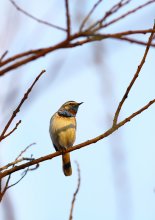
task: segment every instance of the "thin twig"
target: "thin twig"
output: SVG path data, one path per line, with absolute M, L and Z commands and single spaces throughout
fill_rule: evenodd
M 5 127 L 0 136 L 0 143 L 5 137 L 6 131 L 7 131 L 13 120 L 16 116 L 18 112 L 19 112 L 21 107 L 25 101 L 28 97 L 31 91 L 36 83 L 42 75 L 44 72 L 45 74 L 45 70 L 42 70 L 41 72 L 36 78 L 32 84 L 24 95 L 22 99 L 17 107 L 10 118 Z M 16 129 L 13 129 L 13 131 L 9 132 L 10 134 Z M 19 123 L 18 121 L 17 125 Z M 7 134 L 6 136 L 8 136 Z
M 67 29 L 67 37 L 69 40 L 71 33 L 71 22 L 69 8 L 69 0 L 65 0 L 66 13 L 66 17 Z
M 148 42 L 143 56 L 139 65 L 138 66 L 137 70 L 132 79 L 129 85 L 126 90 L 126 91 L 119 104 L 114 116 L 113 125 L 116 125 L 117 123 L 118 117 L 122 107 L 124 103 L 127 98 L 130 91 L 135 82 L 138 77 L 141 70 L 144 64 L 149 50 L 154 34 L 153 32 L 152 32 L 148 40 Z M 154 31 L 155 29 L 155 24 L 154 22 L 153 29 Z
M 97 142 L 105 138 L 113 133 L 121 127 L 130 121 L 135 117 L 140 114 L 147 109 L 153 104 L 155 103 L 155 99 L 152 100 L 140 109 L 132 114 L 131 115 L 112 127 L 102 134 L 94 138 L 77 145 L 73 147 L 67 149 L 66 152 L 66 153 L 74 151 L 82 148 Z M 13 173 L 20 170 L 24 169 L 33 165 L 38 164 L 44 161 L 50 160 L 58 156 L 62 155 L 62 153 L 60 152 L 57 152 L 44 156 L 41 157 L 32 161 L 19 165 L 0 173 L 0 179 Z
M 155 2 L 155 0 L 150 0 L 152 1 L 149 1 L 137 7 L 132 10 L 128 11 L 128 12 L 120 16 L 105 24 L 99 27 L 101 28 L 99 29 L 107 27 L 112 24 L 113 24 L 126 17 L 136 12 L 137 11 L 138 11 L 147 6 Z M 95 31 L 99 30 L 97 29 L 93 30 Z
M 16 161 L 11 162 L 6 165 L 2 167 L 0 167 L 0 171 L 1 171 L 8 169 L 10 166 L 17 165 L 15 164 L 20 163 L 24 161 L 31 161 L 35 159 L 33 158 L 23 157 L 19 159 L 14 160 Z
M 40 19 L 32 15 L 28 12 L 24 10 L 20 7 L 18 6 L 14 0 L 10 0 L 10 1 L 16 9 L 25 15 L 34 20 L 37 21 L 37 22 L 48 26 L 59 30 L 67 32 L 65 31 L 67 30 L 61 27 L 50 23 L 46 21 Z
M 19 183 L 26 175 L 28 173 L 29 169 L 29 166 L 19 180 L 12 184 L 7 186 L 7 190 L 12 187 Z
M 17 160 L 28 150 L 31 146 L 36 145 L 36 143 L 33 143 L 29 144 L 24 150 L 23 149 L 15 160 Z M 31 159 L 32 161 L 32 158 Z
M 11 179 L 11 172 L 9 175 L 6 181 L 5 186 L 3 190 L 1 188 L 0 195 L 0 201 L 1 201 L 4 195 L 7 190 L 21 181 L 25 176 L 30 169 L 29 168 L 28 166 L 25 172 L 24 172 L 22 176 L 18 181 L 13 184 L 9 186 L 9 183 Z M 12 165 L 12 168 L 14 168 L 17 163 L 23 161 L 25 159 L 32 161 L 33 159 L 31 155 L 31 159 L 29 158 L 30 159 L 26 158 L 23 158 L 19 159 L 31 146 L 35 144 L 36 143 L 31 143 L 33 144 L 28 145 L 25 149 L 20 152 L 20 153 L 16 158 L 14 162 L 12 162 L 1 168 L 2 171 L 4 167 L 5 169 Z M 37 168 L 37 163 L 36 166 Z M 1 180 L 0 182 L 1 184 Z
M 120 1 L 114 5 L 113 4 L 112 8 L 109 9 L 101 19 L 97 21 L 88 28 L 87 30 L 94 30 L 92 31 L 96 30 L 95 31 L 100 29 L 102 26 L 103 22 L 105 22 L 105 21 L 109 16 L 113 15 L 124 6 L 128 4 L 128 2 L 129 4 L 131 0 L 125 0 L 127 1 L 122 0 Z
M 81 32 L 86 23 L 95 10 L 102 1 L 103 0 L 98 0 L 94 5 L 88 14 L 84 19 L 83 22 L 82 22 L 80 27 L 79 30 Z
M 142 41 L 135 39 L 127 37 L 120 37 L 122 38 L 118 37 L 112 37 L 115 39 L 125 41 L 131 43 L 137 44 L 145 46 L 147 45 L 147 42 Z M 151 43 L 150 47 L 151 45 L 151 47 L 155 47 L 155 43 Z
M 75 162 L 77 166 L 78 178 L 78 182 L 76 190 L 73 195 L 71 206 L 69 220 L 72 220 L 73 218 L 73 211 L 76 199 L 76 197 L 79 191 L 81 182 L 81 174 L 79 165 L 77 161 L 75 161 Z
M 21 120 L 19 120 L 16 124 L 15 126 L 10 132 L 3 136 L 3 140 L 4 139 L 13 133 L 18 127 L 21 122 Z
M 8 51 L 8 50 L 4 52 L 0 58 L 0 64 L 6 55 L 7 55 Z

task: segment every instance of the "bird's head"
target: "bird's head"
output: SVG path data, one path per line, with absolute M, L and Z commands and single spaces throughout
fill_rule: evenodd
M 66 102 L 62 105 L 58 111 L 58 114 L 66 117 L 72 117 L 76 116 L 76 114 L 78 110 L 79 107 L 83 102 L 78 103 L 74 101 L 70 101 Z

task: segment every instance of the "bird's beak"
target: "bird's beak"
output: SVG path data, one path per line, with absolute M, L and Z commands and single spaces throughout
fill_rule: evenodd
M 79 105 L 78 106 L 84 103 L 85 102 L 81 102 L 77 104 Z

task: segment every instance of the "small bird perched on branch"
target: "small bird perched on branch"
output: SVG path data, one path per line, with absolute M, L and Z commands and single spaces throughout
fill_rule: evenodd
M 72 175 L 72 171 L 70 159 L 70 154 L 65 152 L 67 148 L 72 147 L 75 141 L 76 135 L 76 118 L 75 118 L 79 107 L 83 102 L 78 103 L 74 101 L 69 101 L 65 103 L 60 107 L 60 108 L 52 117 L 50 121 L 50 126 L 49 130 L 50 134 L 55 150 L 58 151 L 63 152 L 62 156 L 63 170 L 63 171 L 66 177 Z

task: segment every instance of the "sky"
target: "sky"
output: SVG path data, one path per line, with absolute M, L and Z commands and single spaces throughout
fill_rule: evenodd
M 75 161 L 79 162 L 81 177 L 81 185 L 76 200 L 73 216 L 75 220 L 81 219 L 136 220 L 154 220 L 155 216 L 155 165 L 154 116 L 155 106 L 151 106 L 148 110 L 139 115 L 108 137 L 94 144 L 71 153 L 71 158 L 73 170 L 73 176 L 66 178 L 62 172 L 61 157 L 57 157 L 50 161 L 44 161 L 37 170 L 28 173 L 20 183 L 8 190 L 0 206 L 0 219 L 5 220 L 24 220 L 28 219 L 47 220 L 62 220 L 69 219 L 70 208 L 73 195 L 76 189 L 78 176 Z M 144 54 L 145 47 L 114 40 L 106 40 L 102 42 L 97 42 L 80 47 L 60 50 L 8 73 L 0 79 L 0 87 L 1 113 L 0 122 L 3 126 L 36 76 L 43 69 L 47 70 L 38 82 L 15 120 L 14 125 L 20 118 L 23 122 L 14 133 L 1 143 L 1 155 L 0 159 L 2 166 L 13 160 L 27 146 L 32 143 L 37 143 L 24 154 L 29 158 L 32 153 L 35 158 L 52 153 L 54 149 L 49 134 L 49 122 L 51 117 L 65 101 L 72 100 L 85 103 L 80 108 L 77 115 L 77 136 L 75 144 L 77 144 L 100 135 L 110 128 L 115 111 Z M 44 47 L 52 45 L 62 40 L 64 36 L 62 32 L 37 23 L 16 10 L 9 1 L 1 0 L 0 15 L 0 49 L 1 55 L 4 51 L 9 50 L 8 57 L 14 54 L 31 49 Z M 145 64 L 122 109 L 119 119 L 122 120 L 146 104 L 155 97 L 154 83 L 155 79 L 154 72 L 154 59 L 155 53 L 154 49 L 150 49 Z M 49 7 L 48 1 L 22 1 L 15 1 L 26 10 L 40 18 L 47 20 L 65 27 L 64 1 L 53 1 Z M 137 29 L 148 29 L 153 26 L 154 14 L 154 7 L 153 5 L 109 28 L 106 33 Z M 82 6 L 77 2 L 71 5 L 73 32 L 77 30 L 80 22 L 77 18 L 89 11 L 95 1 L 84 2 Z M 110 7 L 109 2 L 104 2 L 94 15 L 93 19 L 98 17 Z M 22 171 L 13 175 L 12 183 L 16 181 L 21 175 Z M 137 5 L 134 0 L 124 10 L 131 9 Z M 147 41 L 148 35 L 139 38 Z M 11 210 L 13 210 L 13 215 L 10 219 Z M 145 1 L 139 0 L 138 5 Z M 111 5 L 116 2 L 112 0 Z

